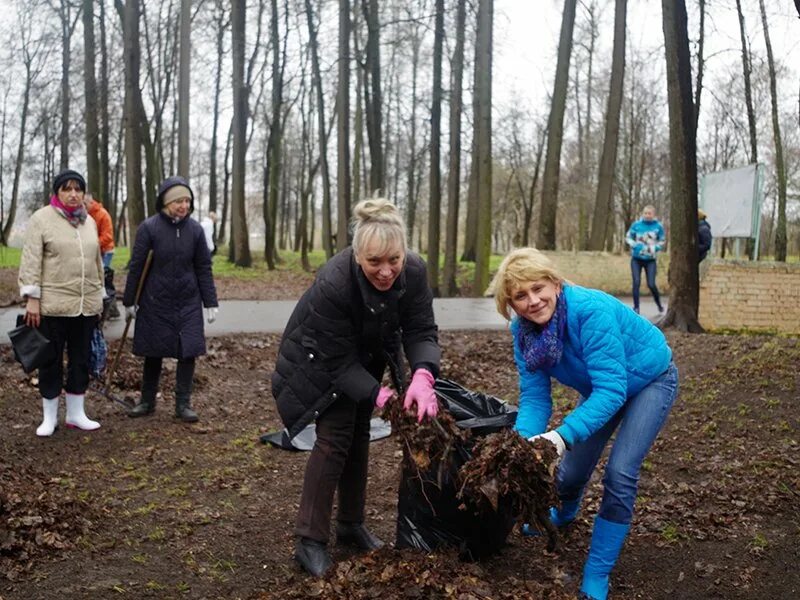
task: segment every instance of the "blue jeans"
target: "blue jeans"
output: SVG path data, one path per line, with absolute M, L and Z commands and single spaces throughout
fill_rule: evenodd
M 672 362 L 668 369 L 637 394 L 629 398 L 619 411 L 599 430 L 585 441 L 573 445 L 572 449 L 566 452 L 557 473 L 558 494 L 562 501 L 573 501 L 582 497 L 585 488 L 610 437 L 617 430 L 603 477 L 604 491 L 598 515 L 608 521 L 623 524 L 631 522 L 638 484 L 641 465 L 665 422 L 678 393 L 678 370 Z
M 110 268 L 114 252 L 110 251 L 102 254 L 102 261 L 103 267 Z
M 644 268 L 646 276 L 646 283 L 653 296 L 655 302 L 660 311 L 662 308 L 659 291 L 656 285 L 657 262 L 655 259 L 651 260 L 647 260 L 632 258 L 631 261 L 632 283 L 632 289 L 634 308 L 638 310 L 639 304 L 641 277 L 641 269 Z

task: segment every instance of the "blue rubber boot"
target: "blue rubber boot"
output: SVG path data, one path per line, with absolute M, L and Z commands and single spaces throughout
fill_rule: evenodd
M 584 569 L 581 591 L 593 600 L 606 600 L 608 595 L 609 575 L 617 560 L 631 525 L 611 522 L 596 516 L 589 553 Z
M 551 521 L 556 527 L 561 528 L 565 527 L 571 523 L 575 519 L 580 508 L 581 498 L 562 502 L 562 508 L 559 510 L 552 506 L 550 510 L 550 517 Z M 521 533 L 525 536 L 537 536 L 542 534 L 538 530 L 526 523 L 522 526 Z

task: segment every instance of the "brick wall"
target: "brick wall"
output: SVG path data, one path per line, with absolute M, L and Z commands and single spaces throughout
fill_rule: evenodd
M 736 329 L 765 330 L 796 334 L 800 333 L 800 264 L 719 260 L 705 260 L 701 265 L 699 321 L 705 329 Z

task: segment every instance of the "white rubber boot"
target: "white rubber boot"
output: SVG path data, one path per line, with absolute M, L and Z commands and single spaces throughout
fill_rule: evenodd
M 43 412 L 43 418 L 42 422 L 36 431 L 36 435 L 40 437 L 48 437 L 52 435 L 57 427 L 58 419 L 58 411 L 59 397 L 51 399 L 42 398 Z
M 67 427 L 80 429 L 86 431 L 96 430 L 100 427 L 100 423 L 96 421 L 91 420 L 86 416 L 84 408 L 84 394 L 74 394 L 66 393 L 66 405 L 67 409 L 65 422 Z

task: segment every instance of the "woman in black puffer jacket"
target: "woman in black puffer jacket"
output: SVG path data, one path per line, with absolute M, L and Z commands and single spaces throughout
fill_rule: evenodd
M 202 307 L 206 306 L 208 323 L 215 321 L 218 305 L 211 267 L 211 259 L 201 225 L 189 216 L 194 210 L 194 196 L 188 184 L 182 177 L 170 177 L 160 185 L 156 202 L 156 213 L 141 223 L 137 230 L 123 300 L 128 318 L 136 318 L 133 346 L 134 354 L 145 357 L 140 403 L 128 413 L 130 417 L 137 417 L 152 414 L 155 407 L 163 357 L 178 358 L 175 391 L 176 407 L 174 415 L 187 423 L 199 420 L 191 405 L 192 383 L 196 357 L 206 353 Z M 138 307 L 134 306 L 136 290 L 148 253 L 153 250 L 152 263 L 143 285 Z
M 364 520 L 371 415 L 375 404 L 382 407 L 395 393 L 380 385 L 387 365 L 397 386 L 403 387 L 403 374 L 400 369 L 402 348 L 414 374 L 405 395 L 406 409 L 416 404 L 418 417 L 435 416 L 438 406 L 432 385 L 438 373 L 441 355 L 424 261 L 418 256 L 407 251 L 405 226 L 395 206 L 383 199 L 364 200 L 354 207 L 353 245 L 328 260 L 297 305 L 284 331 L 272 380 L 272 390 L 281 417 L 291 438 L 312 421 L 316 421 L 316 441 L 307 465 L 295 532 L 298 537 L 294 556 L 308 572 L 321 577 L 332 564 L 326 546 L 329 536 L 334 494 L 338 486 L 337 542 L 368 550 L 379 548 L 383 543 L 366 528 Z

